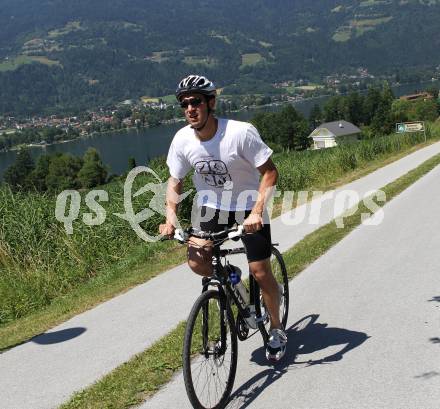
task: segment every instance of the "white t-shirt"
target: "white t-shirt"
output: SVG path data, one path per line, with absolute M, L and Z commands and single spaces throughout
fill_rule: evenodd
M 217 132 L 210 140 L 203 142 L 198 139 L 194 130 L 188 125 L 177 132 L 172 142 L 168 153 L 167 162 L 171 176 L 177 179 L 183 179 L 190 170 L 194 169 L 193 181 L 198 193 L 198 204 L 217 209 L 232 211 L 251 210 L 258 195 L 259 180 L 260 174 L 257 168 L 265 163 L 273 152 L 262 140 L 256 128 L 249 123 L 219 118 Z

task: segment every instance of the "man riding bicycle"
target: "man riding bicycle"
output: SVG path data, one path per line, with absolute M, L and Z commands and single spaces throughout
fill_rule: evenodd
M 268 199 L 277 182 L 278 172 L 270 157 L 273 152 L 262 140 L 257 130 L 249 123 L 215 117 L 216 87 L 205 76 L 190 75 L 179 82 L 176 92 L 176 97 L 184 111 L 188 125 L 177 132 L 171 144 L 167 159 L 170 174 L 166 199 L 166 222 L 159 227 L 161 235 L 173 236 L 177 223 L 178 197 L 182 194 L 183 179 L 190 170 L 194 169 L 193 181 L 197 191 L 197 214 L 193 214 L 193 225 L 203 231 L 217 232 L 231 226 L 236 222 L 243 224 L 246 232 L 242 239 L 247 255 L 250 271 L 261 288 L 264 302 L 270 314 L 271 326 L 270 335 L 266 350 L 266 358 L 271 361 L 279 361 L 285 354 L 287 339 L 280 322 L 279 311 L 279 288 L 271 270 L 270 260 L 271 252 L 271 239 L 270 226 L 265 208 Z M 188 248 L 188 264 L 193 271 L 202 276 L 212 276 L 212 243 L 194 236 Z

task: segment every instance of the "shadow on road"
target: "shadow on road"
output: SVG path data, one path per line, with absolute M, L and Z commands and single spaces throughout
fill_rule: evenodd
M 440 344 L 440 337 L 432 337 L 434 338 L 430 338 L 430 342 L 434 344 Z M 430 302 L 440 302 L 440 296 L 434 296 L 432 299 L 428 300 Z
M 427 372 L 417 376 L 414 377 L 420 379 L 428 380 L 440 375 L 440 373 L 436 371 L 430 371 L 432 372 Z
M 32 342 L 42 345 L 48 345 L 52 344 L 61 343 L 70 340 L 79 336 L 85 332 L 87 328 L 79 327 L 73 327 L 75 328 L 70 328 L 58 331 L 47 333 L 42 334 L 31 339 L 31 343 Z
M 282 361 L 276 365 L 272 365 L 267 362 L 265 355 L 265 351 L 263 347 L 253 352 L 251 360 L 261 366 L 267 368 L 240 386 L 232 396 L 228 408 L 245 408 L 258 397 L 261 392 L 268 386 L 279 379 L 290 370 L 300 368 L 299 363 L 303 368 L 316 365 L 329 364 L 341 360 L 346 353 L 362 344 L 369 338 L 366 333 L 341 328 L 329 327 L 327 323 L 318 323 L 319 314 L 314 314 L 305 317 L 300 320 L 287 329 L 288 343 L 286 354 Z M 320 359 L 313 360 L 301 359 L 301 355 L 307 355 L 334 346 L 340 346 L 337 352 Z

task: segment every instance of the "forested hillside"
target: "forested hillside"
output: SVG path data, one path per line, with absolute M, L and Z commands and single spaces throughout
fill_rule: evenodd
M 374 73 L 404 74 L 407 70 L 433 68 L 440 64 L 438 27 L 440 19 L 440 1 L 402 0 L 377 1 L 319 0 L 253 0 L 227 0 L 220 2 L 212 0 L 114 0 L 110 2 L 102 0 L 0 0 L 1 11 L 0 16 L 0 114 L 21 114 L 68 110 L 75 111 L 144 95 L 157 96 L 171 93 L 178 78 L 190 72 L 203 72 L 215 79 L 221 87 L 235 83 L 246 84 L 249 90 L 257 90 L 266 85 L 285 80 L 302 78 L 316 80 L 336 72 L 350 72 L 362 66 Z

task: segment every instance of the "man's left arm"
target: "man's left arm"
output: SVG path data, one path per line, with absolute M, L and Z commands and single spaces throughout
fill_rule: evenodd
M 269 158 L 265 163 L 257 168 L 262 176 L 258 191 L 258 197 L 250 215 L 246 219 L 244 222 L 245 230 L 250 233 L 260 230 L 263 225 L 263 215 L 264 211 L 277 183 L 278 176 L 278 172 L 276 167 L 272 160 Z

